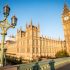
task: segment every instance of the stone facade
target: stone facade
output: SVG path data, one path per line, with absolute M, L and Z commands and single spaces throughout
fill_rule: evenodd
M 63 40 L 62 42 L 59 38 L 59 40 L 55 40 L 54 38 L 54 40 L 47 37 L 40 36 L 40 29 L 39 24 L 37 27 L 33 25 L 32 24 L 32 20 L 29 25 L 26 25 L 26 31 L 22 31 L 22 29 L 18 30 L 17 29 L 16 41 L 10 41 L 10 40 L 6 42 L 7 50 L 7 54 L 10 54 L 14 56 L 19 58 L 20 57 L 24 58 L 22 59 L 31 60 L 36 59 L 41 56 L 46 56 L 47 58 L 47 56 L 51 57 L 55 57 L 55 55 L 58 51 L 63 50 L 65 49 L 65 45 Z

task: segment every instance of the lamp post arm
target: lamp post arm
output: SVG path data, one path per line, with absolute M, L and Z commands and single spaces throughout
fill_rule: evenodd
M 14 28 L 16 26 L 11 25 L 6 18 L 5 20 L 0 23 L 0 27 L 2 31 L 2 34 L 6 34 L 8 29 L 10 28 Z
M 10 25 L 9 24 L 5 31 L 8 32 L 6 31 L 10 28 L 14 28 L 14 26 Z
M 0 22 L 0 27 L 1 29 L 2 25 Z
M 4 19 L 0 21 L 0 23 L 4 22 L 7 18 L 8 17 L 4 17 Z
M 6 30 L 8 30 L 10 28 L 14 28 L 16 27 L 11 24 L 13 23 L 7 23 Z
M 3 25 L 4 27 L 5 22 L 7 19 L 5 16 L 4 20 L 0 21 L 0 27 L 2 30 Z M 3 23 L 3 24 L 2 25 L 2 23 Z

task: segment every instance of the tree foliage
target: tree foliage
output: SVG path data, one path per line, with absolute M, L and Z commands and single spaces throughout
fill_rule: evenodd
M 60 51 L 55 54 L 56 58 L 67 57 L 70 55 L 64 50 L 62 50 Z
M 22 64 L 22 58 L 20 56 L 19 60 L 15 57 L 10 57 L 6 56 L 6 60 L 8 64 L 12 64 L 13 65 L 18 64 Z

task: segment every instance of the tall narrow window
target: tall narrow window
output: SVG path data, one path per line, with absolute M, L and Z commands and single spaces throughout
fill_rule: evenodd
M 27 52 L 29 53 L 30 52 L 30 48 L 28 46 L 27 48 Z
M 38 47 L 36 47 L 36 53 L 38 53 Z
M 33 46 L 37 45 L 36 44 L 36 40 L 33 40 Z
M 36 45 L 38 45 L 38 40 L 36 40 Z
M 27 43 L 29 46 L 29 40 L 28 38 Z
M 35 48 L 33 46 L 32 50 L 33 54 L 35 52 Z

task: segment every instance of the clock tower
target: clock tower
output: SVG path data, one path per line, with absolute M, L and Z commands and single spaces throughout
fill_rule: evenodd
M 64 31 L 64 35 L 66 43 L 66 49 L 69 55 L 70 55 L 70 11 L 67 6 L 68 5 L 64 4 L 64 9 L 62 15 L 62 19 Z

